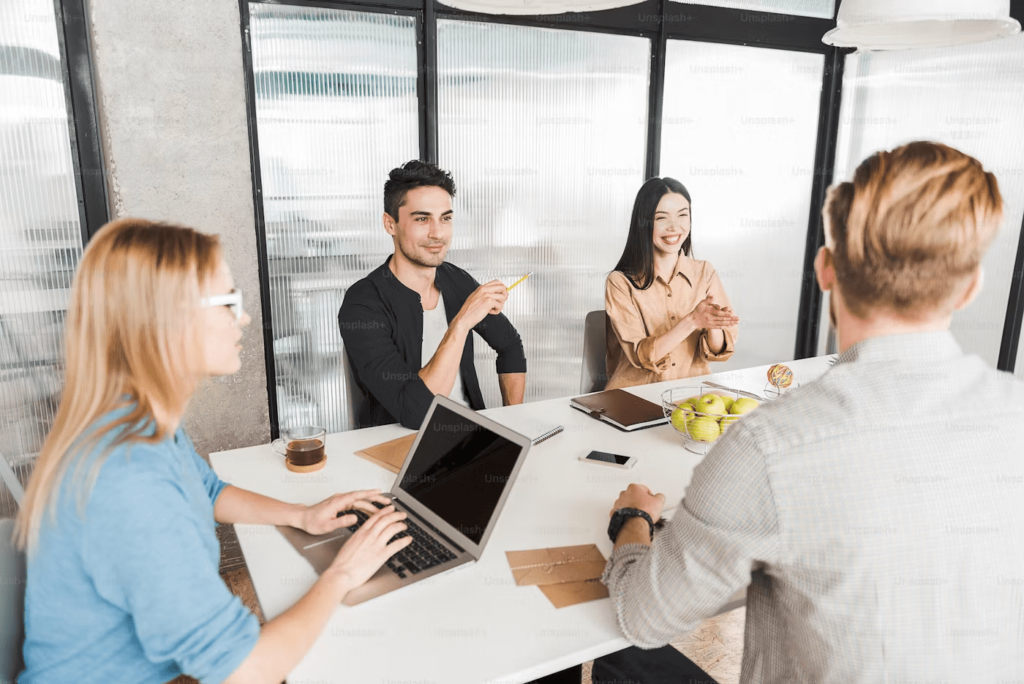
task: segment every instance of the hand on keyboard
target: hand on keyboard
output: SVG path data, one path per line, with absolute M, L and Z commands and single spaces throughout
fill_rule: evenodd
M 412 520 L 407 520 L 407 531 L 400 533 L 397 537 L 411 537 L 413 541 L 409 546 L 401 550 L 386 562 L 390 570 L 401 578 L 405 578 L 409 574 L 413 575 L 456 558 L 455 554 Z
M 355 522 L 346 526 L 351 532 L 355 532 L 369 517 L 369 515 L 363 511 L 358 509 L 347 509 L 337 513 L 338 518 L 348 515 L 356 518 Z M 371 501 L 370 503 L 379 510 L 385 508 L 387 504 L 383 504 L 376 501 Z
M 408 530 L 397 533 L 392 541 L 411 538 L 412 542 L 387 561 L 387 566 L 401 578 L 417 574 L 422 571 L 456 558 L 456 555 L 413 521 L 406 519 L 405 523 Z M 348 527 L 350 531 L 354 532 L 360 528 L 369 517 L 361 511 L 345 511 L 354 515 L 358 518 L 356 523 Z
M 326 534 L 334 531 L 341 527 L 351 525 L 356 521 L 352 518 L 344 519 L 344 514 L 351 510 L 360 510 L 370 513 L 375 512 L 379 507 L 388 505 L 391 501 L 382 495 L 379 489 L 373 489 L 337 494 L 319 503 L 307 507 L 303 510 L 301 519 L 296 526 L 310 534 L 317 535 Z
M 406 529 L 404 512 L 395 511 L 392 506 L 385 506 L 367 518 L 362 522 L 349 540 L 343 545 L 335 559 L 322 577 L 339 580 L 347 591 L 356 588 L 368 580 L 387 561 L 396 553 L 404 549 L 412 542 L 409 538 L 395 538 Z

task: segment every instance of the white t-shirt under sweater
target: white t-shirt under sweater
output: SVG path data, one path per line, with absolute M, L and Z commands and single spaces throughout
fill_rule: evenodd
M 423 310 L 422 363 L 426 366 L 437 350 L 448 328 L 448 324 L 444 305 L 443 297 L 439 296 L 437 306 L 432 310 Z M 448 398 L 469 407 L 469 403 L 465 396 L 460 370 L 456 375 L 455 382 Z

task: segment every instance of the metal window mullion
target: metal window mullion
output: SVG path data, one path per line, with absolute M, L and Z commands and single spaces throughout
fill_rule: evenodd
M 1014 268 L 1012 274 L 1006 314 L 997 364 L 997 369 L 1014 373 L 1024 317 L 1024 220 L 1022 226 L 1018 241 L 1018 246 Z
M 273 321 L 264 209 L 262 197 L 262 180 L 259 162 L 258 134 L 255 104 L 255 83 L 251 45 L 250 17 L 248 0 L 239 0 L 241 39 L 245 85 L 248 132 L 250 147 L 250 165 L 253 182 L 253 194 L 257 257 L 263 327 L 264 357 L 268 398 L 268 415 L 270 423 L 271 440 L 279 437 L 279 424 L 276 385 L 276 362 L 274 350 Z
M 418 51 L 419 65 L 418 92 L 420 99 L 420 149 L 421 159 L 436 164 L 439 158 L 438 143 L 438 102 L 437 69 L 438 60 L 437 47 L 437 15 L 435 11 L 434 0 L 424 0 L 422 17 L 420 23 L 421 30 L 420 43 Z
M 668 32 L 666 15 L 668 0 L 661 0 L 660 27 L 656 36 L 651 38 L 651 52 L 648 111 L 647 116 L 647 147 L 645 180 L 660 175 L 660 159 L 665 82 L 667 43 Z
M 110 215 L 94 82 L 94 71 L 86 0 L 53 0 L 58 22 L 58 38 L 65 89 L 73 163 L 80 208 L 79 212 L 84 243 L 110 219 Z
M 847 50 L 832 48 L 825 62 L 822 92 L 819 108 L 819 123 L 812 182 L 811 203 L 802 275 L 801 289 L 794 359 L 807 358 L 816 355 L 821 311 L 822 295 L 815 277 L 813 264 L 818 251 L 824 243 L 824 233 L 821 213 L 823 208 L 827 189 L 832 182 L 839 125 L 843 74 Z

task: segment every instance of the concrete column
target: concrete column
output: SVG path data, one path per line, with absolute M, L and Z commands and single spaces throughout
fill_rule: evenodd
M 253 201 L 238 2 L 232 0 L 90 0 L 89 5 L 96 81 L 113 217 L 133 216 L 172 221 L 220 235 L 225 253 L 252 320 L 243 339 L 242 370 L 234 376 L 213 379 L 193 396 L 184 425 L 201 453 L 268 442 L 270 434 Z

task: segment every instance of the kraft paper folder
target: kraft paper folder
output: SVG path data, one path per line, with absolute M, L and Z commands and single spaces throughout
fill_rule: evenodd
M 353 452 L 357 455 L 396 474 L 400 471 L 416 437 L 417 432 L 409 435 Z M 561 425 L 548 429 L 532 440 L 534 446 L 562 432 L 565 429 Z
M 518 586 L 538 586 L 556 609 L 608 597 L 607 588 L 599 581 L 607 562 L 595 544 L 523 551 L 507 551 L 506 555 Z
M 406 436 L 356 451 L 355 454 L 398 475 L 418 433 L 415 432 Z

